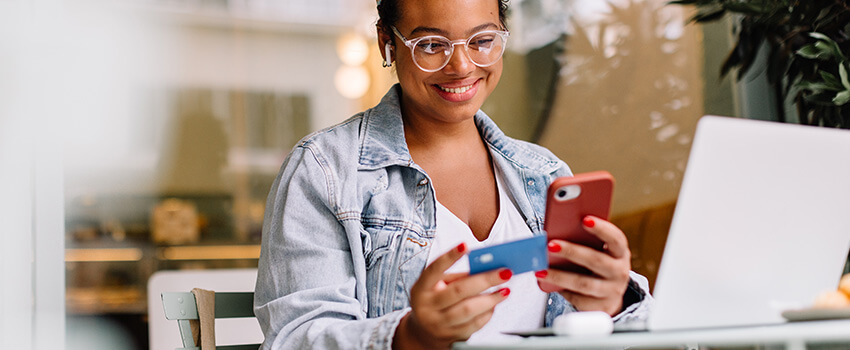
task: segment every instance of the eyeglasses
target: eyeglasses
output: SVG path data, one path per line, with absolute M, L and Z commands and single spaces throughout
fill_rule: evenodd
M 498 30 L 487 30 L 476 33 L 466 40 L 458 40 L 452 41 L 442 36 L 431 35 L 410 39 L 405 38 L 396 27 L 392 26 L 394 32 L 411 51 L 413 60 L 417 67 L 426 72 L 435 72 L 444 68 L 450 60 L 454 51 L 455 45 L 463 45 L 466 53 L 474 65 L 481 67 L 487 67 L 496 63 L 503 56 L 509 32 Z

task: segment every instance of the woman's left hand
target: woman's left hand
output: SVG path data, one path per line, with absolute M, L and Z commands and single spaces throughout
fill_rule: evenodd
M 605 243 L 603 251 L 599 251 L 586 246 L 561 240 L 552 239 L 548 246 L 550 257 L 559 257 L 585 267 L 594 274 L 590 275 L 550 268 L 536 273 L 539 282 L 544 282 L 563 288 L 558 292 L 565 297 L 578 311 L 603 311 L 613 316 L 620 312 L 623 306 L 623 297 L 630 279 L 630 251 L 625 234 L 614 224 L 594 216 L 586 216 L 582 222 L 585 230 L 601 239 Z

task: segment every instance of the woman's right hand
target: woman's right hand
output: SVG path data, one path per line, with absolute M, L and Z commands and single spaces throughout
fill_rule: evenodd
M 463 243 L 434 260 L 423 272 L 411 289 L 410 302 L 412 311 L 403 317 L 394 334 L 393 349 L 428 349 L 449 348 L 453 342 L 466 340 L 489 321 L 493 314 L 495 306 L 507 298 L 510 292 L 506 287 L 492 293 L 480 294 L 488 289 L 508 281 L 512 275 L 510 270 L 502 269 L 471 275 L 464 273 L 446 274 L 447 270 L 466 253 L 466 245 Z

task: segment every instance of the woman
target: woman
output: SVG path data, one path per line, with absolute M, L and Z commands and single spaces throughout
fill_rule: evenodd
M 574 310 L 602 310 L 615 317 L 616 322 L 643 317 L 649 302 L 645 279 L 631 272 L 626 236 L 611 223 L 594 217 L 585 218 L 586 229 L 608 243 L 604 253 L 556 239 L 549 244 L 550 254 L 564 257 L 595 272 L 594 277 L 552 269 L 514 276 L 505 269 L 473 275 L 464 272 L 464 254 L 473 248 L 542 234 L 546 188 L 555 177 L 572 175 L 567 165 L 542 147 L 507 138 L 479 108 L 499 82 L 506 37 L 505 20 L 506 0 L 379 0 L 378 40 L 387 65 L 395 65 L 399 83 L 389 91 L 380 104 L 340 124 L 308 136 L 295 147 L 283 165 L 268 199 L 254 308 L 266 336 L 263 349 L 306 348 L 447 348 L 455 341 L 495 338 L 506 332 L 547 326 L 555 316 Z M 547 295 L 538 288 L 539 281 L 558 286 L 561 290 Z

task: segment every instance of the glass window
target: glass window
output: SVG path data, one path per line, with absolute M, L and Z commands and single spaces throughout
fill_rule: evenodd
M 67 86 L 66 100 L 76 102 L 85 117 L 67 123 L 65 155 L 65 261 L 69 328 L 77 321 L 106 317 L 124 329 L 137 349 L 146 349 L 147 280 L 158 270 L 256 267 L 266 195 L 291 146 L 308 133 L 339 122 L 377 103 L 394 81 L 392 70 L 381 67 L 381 58 L 374 37 L 374 1 L 326 0 L 320 1 L 145 1 L 122 17 L 114 13 L 102 14 L 91 28 L 108 28 L 112 30 L 75 30 L 63 46 L 75 62 L 85 62 L 82 72 L 68 75 L 80 86 Z M 617 178 L 612 219 L 630 236 L 634 269 L 654 279 L 697 119 L 705 110 L 700 27 L 686 25 L 687 16 L 680 6 L 665 6 L 665 0 L 587 0 L 569 1 L 513 0 L 504 73 L 499 86 L 483 108 L 508 135 L 545 145 L 579 172 L 606 169 Z

